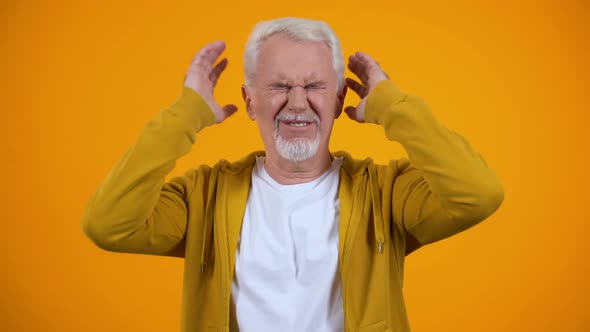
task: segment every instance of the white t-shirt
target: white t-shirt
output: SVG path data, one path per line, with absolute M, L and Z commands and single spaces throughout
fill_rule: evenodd
M 271 178 L 264 168 L 264 157 L 258 157 L 252 173 L 252 182 L 236 254 L 235 273 L 232 285 L 232 303 L 235 307 L 237 321 L 241 332 L 282 331 L 344 331 L 344 323 L 340 277 L 338 268 L 339 228 L 339 202 L 338 197 L 339 171 L 343 158 L 334 158 L 331 168 L 316 180 L 306 183 L 291 185 L 282 185 Z

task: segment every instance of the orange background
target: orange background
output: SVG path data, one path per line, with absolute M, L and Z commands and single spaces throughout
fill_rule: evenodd
M 283 16 L 301 16 L 326 20 L 340 36 L 346 56 L 359 49 L 374 56 L 403 90 L 423 97 L 446 126 L 464 135 L 497 171 L 505 187 L 505 202 L 491 218 L 466 232 L 423 248 L 407 258 L 405 291 L 409 317 L 414 331 L 589 331 L 589 264 L 586 234 L 590 229 L 588 158 L 589 124 L 589 3 L 584 1 L 386 1 L 382 2 L 262 1 L 238 5 L 222 1 L 107 1 L 85 2 L 4 0 L 0 6 L 2 76 L 0 129 L 2 155 L 1 218 L 0 331 L 177 331 L 179 327 L 183 261 L 179 259 L 112 253 L 97 249 L 82 233 L 80 222 L 86 202 L 120 156 L 134 142 L 141 128 L 163 108 L 177 100 L 185 72 L 194 54 L 205 44 L 218 39 L 225 40 L 230 64 L 215 93 L 220 103 L 236 103 L 242 111 L 222 125 L 203 130 L 192 153 L 180 160 L 171 176 L 202 163 L 213 163 L 222 158 L 233 160 L 262 145 L 255 124 L 247 119 L 239 91 L 243 78 L 241 58 L 247 36 L 256 21 Z M 387 141 L 378 126 L 355 124 L 344 116 L 336 122 L 332 149 L 345 149 L 358 157 L 373 156 L 379 163 L 406 154 L 398 143 Z M 347 104 L 359 102 L 350 92 Z

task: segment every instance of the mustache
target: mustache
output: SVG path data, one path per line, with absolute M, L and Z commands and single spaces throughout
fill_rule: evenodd
M 309 122 L 313 122 L 319 125 L 320 121 L 319 117 L 316 113 L 312 112 L 307 112 L 303 113 L 297 112 L 290 112 L 286 110 L 283 110 L 276 116 L 275 121 L 275 126 L 278 126 L 279 121 L 286 121 Z

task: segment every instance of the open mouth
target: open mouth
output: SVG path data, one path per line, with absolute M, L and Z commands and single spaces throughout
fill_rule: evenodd
M 280 121 L 283 123 L 291 127 L 305 127 L 310 125 L 314 123 L 313 122 L 303 121 Z

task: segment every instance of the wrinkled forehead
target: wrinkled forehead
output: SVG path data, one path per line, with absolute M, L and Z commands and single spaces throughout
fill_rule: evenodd
M 281 34 L 277 34 L 270 37 L 263 42 L 259 50 L 256 68 L 256 81 L 280 80 L 283 81 L 301 81 L 320 80 L 328 82 L 335 81 L 335 74 L 332 61 L 332 53 L 329 47 L 323 41 L 298 41 Z

